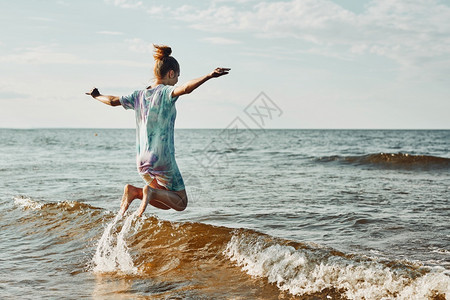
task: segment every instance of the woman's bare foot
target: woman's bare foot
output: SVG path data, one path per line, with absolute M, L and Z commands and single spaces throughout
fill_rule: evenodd
M 127 184 L 124 188 L 124 193 L 121 201 L 120 210 L 120 214 L 123 215 L 127 210 L 130 205 L 134 199 L 142 199 L 142 188 L 140 188 Z

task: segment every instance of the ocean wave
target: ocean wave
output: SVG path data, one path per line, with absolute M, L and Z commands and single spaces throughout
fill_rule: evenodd
M 268 282 L 276 284 L 281 290 L 286 290 L 295 295 L 308 295 L 327 290 L 341 291 L 348 299 L 430 299 L 445 296 L 450 296 L 450 278 L 438 269 L 429 269 L 425 271 L 424 267 L 401 264 L 394 268 L 390 267 L 373 259 L 338 254 L 329 250 L 306 248 L 297 248 L 290 245 L 283 245 L 275 241 L 259 235 L 238 234 L 240 235 L 233 235 L 225 251 L 226 255 L 250 275 L 267 278 Z
M 92 272 L 100 276 L 112 276 L 129 280 L 133 278 L 146 279 L 146 284 L 139 291 L 137 286 L 130 287 L 135 293 L 161 297 L 196 297 L 200 294 L 204 298 L 254 298 L 307 297 L 353 299 L 441 299 L 450 297 L 450 278 L 445 269 L 428 267 L 404 261 L 380 261 L 376 259 L 353 254 L 346 254 L 327 247 L 278 238 L 247 229 L 235 229 L 194 222 L 170 222 L 151 216 L 138 217 L 134 214 L 128 214 L 123 217 L 85 203 L 73 201 L 69 202 L 45 203 L 26 197 L 17 197 L 14 201 L 20 212 L 29 216 L 20 218 L 11 228 L 25 225 L 30 234 L 41 236 L 55 236 L 53 247 L 64 247 L 65 251 L 73 255 L 71 247 L 84 241 L 85 247 L 78 250 L 80 255 L 87 256 L 84 263 L 89 266 L 77 267 L 75 272 Z M 108 286 L 104 292 L 114 296 L 114 287 Z M 61 253 L 56 248 L 53 253 Z M 45 259 L 50 260 L 51 253 Z M 116 292 L 123 293 L 123 289 Z
M 39 201 L 29 197 L 23 196 L 19 196 L 13 198 L 15 205 L 24 209 L 37 210 L 49 210 L 54 209 L 66 211 L 93 210 L 97 210 L 102 209 L 82 202 L 74 201 L 48 202 L 48 203 Z
M 39 210 L 43 207 L 44 204 L 27 197 L 14 197 L 14 203 L 15 205 L 24 209 Z
M 321 162 L 336 162 L 357 165 L 365 165 L 385 168 L 400 169 L 413 169 L 423 170 L 446 169 L 450 169 L 450 159 L 448 158 L 424 155 L 413 155 L 406 153 L 377 153 L 358 156 L 328 156 L 317 158 L 316 161 Z

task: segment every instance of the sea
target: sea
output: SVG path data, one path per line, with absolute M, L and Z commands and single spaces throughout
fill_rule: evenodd
M 117 214 L 125 184 L 144 186 L 135 166 L 135 129 L 0 129 L 0 299 L 450 299 L 450 130 L 387 130 L 175 129 L 176 160 L 185 182 L 189 202 L 186 211 L 162 210 L 149 206 L 141 218 L 135 214 L 141 200 L 135 200 L 124 217 Z

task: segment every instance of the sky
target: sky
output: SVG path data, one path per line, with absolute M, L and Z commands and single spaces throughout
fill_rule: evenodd
M 179 84 L 207 74 L 217 67 L 231 67 L 230 74 L 207 82 L 191 94 L 178 99 L 176 128 L 241 128 L 408 129 L 450 129 L 450 0 L 289 0 L 281 1 L 227 0 L 200 1 L 92 0 L 24 0 L 20 1 L 0 0 L 0 127 L 11 128 L 73 127 L 78 128 L 131 128 L 135 127 L 134 112 L 118 107 L 109 107 L 83 94 L 95 86 L 104 94 L 127 95 L 150 84 L 153 77 L 152 44 L 165 44 L 170 46 L 181 67 Z

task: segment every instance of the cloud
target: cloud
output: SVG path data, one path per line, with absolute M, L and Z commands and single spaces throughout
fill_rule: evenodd
M 57 0 L 59 1 L 55 2 L 59 5 L 65 6 L 69 6 L 69 4 L 65 1 L 61 0 Z
M 123 32 L 111 31 L 100 31 L 96 32 L 97 34 L 108 35 L 121 35 L 125 34 Z
M 133 38 L 135 39 L 127 39 L 126 42 L 128 44 L 129 50 L 138 53 L 152 53 L 153 51 L 153 44 L 151 43 L 145 42 L 144 40 L 137 38 Z
M 308 38 L 316 30 L 327 30 L 330 24 L 335 23 L 340 23 L 344 24 L 354 19 L 354 14 L 329 1 L 321 0 L 296 0 L 285 2 L 260 2 L 244 9 L 240 7 L 228 5 L 220 5 L 222 6 L 211 5 L 206 8 L 200 8 L 189 5 L 184 5 L 173 10 L 173 17 L 181 21 L 191 23 L 191 27 L 201 30 L 211 32 L 238 32 L 243 30 L 257 34 L 260 36 L 281 38 L 285 37 Z
M 112 4 L 119 7 L 126 8 L 138 8 L 143 7 L 143 3 L 142 1 L 128 0 L 105 0 L 106 3 Z
M 371 53 L 390 58 L 395 60 L 403 65 L 416 64 L 421 64 L 433 57 L 437 59 L 442 55 L 447 56 L 450 52 L 450 25 L 446 20 L 450 20 L 450 8 L 435 1 L 421 0 L 413 0 L 406 2 L 381 0 L 371 3 L 366 12 L 358 17 L 357 22 L 361 28 L 359 31 L 361 37 L 356 44 L 354 41 L 352 45 L 359 45 L 359 50 L 363 53 Z
M 143 67 L 142 63 L 133 61 L 123 60 L 93 60 L 80 57 L 71 53 L 61 52 L 57 50 L 57 45 L 42 45 L 36 47 L 16 49 L 15 54 L 12 54 L 0 56 L 0 63 L 11 64 L 32 64 L 36 65 L 57 64 L 80 65 L 116 65 L 134 67 Z
M 337 57 L 354 58 L 363 55 L 373 55 L 391 59 L 403 67 L 427 67 L 439 65 L 439 61 L 449 68 L 450 40 L 450 7 L 437 0 L 410 0 L 406 1 L 374 0 L 368 3 L 363 11 L 358 14 L 344 8 L 329 0 L 255 1 L 218 0 L 210 2 L 208 6 L 188 4 L 177 7 L 163 6 L 152 12 L 164 11 L 167 17 L 186 23 L 190 27 L 201 31 L 214 33 L 218 36 L 222 33 L 231 33 L 248 34 L 256 38 L 278 40 L 280 44 L 286 39 L 302 42 L 303 51 L 308 51 L 317 55 L 333 56 L 337 52 L 341 52 Z M 211 43 L 226 44 L 234 41 L 219 37 L 212 37 L 203 39 Z M 115 5 L 123 7 L 137 5 L 135 1 L 115 1 Z M 143 51 L 149 47 L 136 45 L 135 50 Z
M 61 63 L 72 64 L 77 63 L 75 64 L 83 63 L 83 60 L 70 53 L 64 53 L 55 51 L 52 46 L 44 45 L 30 48 L 16 49 L 15 54 L 5 55 L 0 57 L 0 63 L 6 63 L 29 64 L 57 64 Z
M 208 38 L 203 38 L 202 40 L 212 44 L 225 45 L 227 45 L 238 44 L 242 42 L 232 39 L 231 39 L 220 37 L 206 37 Z
M 56 20 L 52 19 L 43 17 L 29 17 L 30 20 L 45 22 L 53 22 Z
M 184 5 L 172 10 L 172 17 L 180 21 L 190 23 L 190 27 L 204 31 L 215 32 L 233 32 L 240 28 L 240 19 L 243 13 L 233 6 L 222 6 L 210 5 L 207 9 L 200 8 L 190 5 Z
M 166 13 L 167 13 L 170 8 L 162 5 L 158 5 L 160 6 L 152 6 L 149 8 L 147 8 L 146 12 L 151 15 L 156 16 L 160 16 Z
M 1 100 L 16 99 L 23 99 L 28 98 L 31 96 L 29 95 L 13 91 L 8 91 L 0 90 L 0 102 Z
M 211 2 L 216 3 L 227 3 L 225 2 L 231 3 L 242 4 L 259 2 L 259 0 L 214 0 Z

